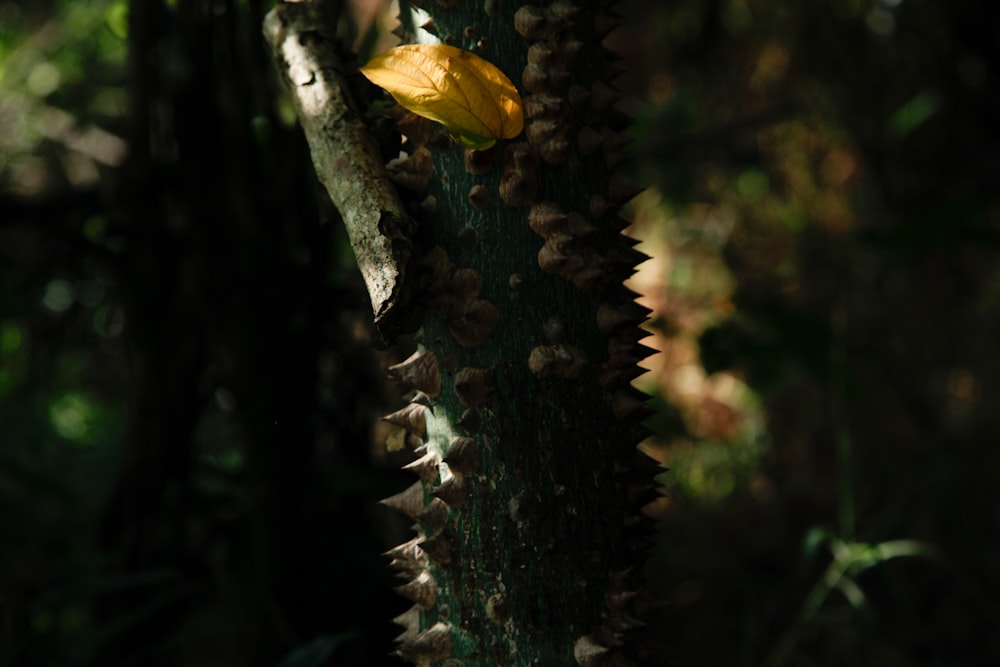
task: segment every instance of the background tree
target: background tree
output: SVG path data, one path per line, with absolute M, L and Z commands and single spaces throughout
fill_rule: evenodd
M 254 3 L 137 2 L 55 7 L 5 3 L 4 112 L 8 117 L 3 208 L 4 299 L 3 506 L 4 525 L 3 664 L 275 664 L 301 644 L 321 656 L 341 645 L 339 657 L 357 664 L 386 664 L 391 625 L 378 623 L 394 603 L 366 510 L 390 483 L 370 476 L 370 410 L 385 399 L 368 342 L 355 328 L 365 303 L 330 223 L 336 213 L 318 210 L 306 151 L 297 129 L 281 119 L 269 58 L 260 35 L 261 5 Z M 330 528 L 336 524 L 354 537 L 344 541 Z

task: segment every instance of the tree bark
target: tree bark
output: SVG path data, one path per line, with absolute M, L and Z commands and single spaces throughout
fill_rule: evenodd
M 498 2 L 467 2 L 426 5 L 433 21 L 424 24 L 445 42 L 473 51 L 497 65 L 521 88 L 527 122 L 524 136 L 480 152 L 463 150 L 436 127 L 402 112 L 393 114 L 407 137 L 408 158 L 389 172 L 419 224 L 421 283 L 412 308 L 426 311 L 414 356 L 388 372 L 412 391 L 409 405 L 385 418 L 403 429 L 416 457 L 409 467 L 419 478 L 409 489 L 383 501 L 415 520 L 416 537 L 388 552 L 405 582 L 398 590 L 416 605 L 396 620 L 403 627 L 398 654 L 416 664 L 457 666 L 532 665 L 625 665 L 643 658 L 625 637 L 652 604 L 639 590 L 638 571 L 650 526 L 640 510 L 655 494 L 653 462 L 637 452 L 644 397 L 630 386 L 647 351 L 638 344 L 645 312 L 621 283 L 644 258 L 623 235 L 618 207 L 635 193 L 612 173 L 624 155 L 623 118 L 614 107 L 619 95 L 609 83 L 616 71 L 614 57 L 602 48 L 602 37 L 615 23 L 599 6 L 558 0 L 547 7 L 498 8 Z M 294 97 L 318 94 L 295 83 L 289 59 L 274 49 Z M 312 147 L 333 140 L 327 129 L 302 120 Z M 313 151 L 319 177 L 331 190 L 343 174 L 325 167 Z M 403 5 L 404 42 L 417 29 Z M 299 73 L 298 80 L 313 86 L 329 81 Z M 299 39 L 301 48 L 316 49 L 317 43 Z
M 327 26 L 320 2 L 291 2 L 277 7 L 265 17 L 264 33 L 275 55 L 283 65 L 280 70 L 286 83 L 294 93 L 292 98 L 309 144 L 314 166 L 342 217 L 371 299 L 376 327 L 384 337 L 393 338 L 411 319 L 406 307 L 411 301 L 413 275 L 409 267 L 412 251 L 410 239 L 415 232 L 415 225 L 389 180 L 376 143 L 368 132 L 349 90 L 334 26 Z

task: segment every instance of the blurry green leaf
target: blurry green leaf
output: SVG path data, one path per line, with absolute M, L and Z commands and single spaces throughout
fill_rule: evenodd
M 117 37 L 123 39 L 127 38 L 128 3 L 124 0 L 115 0 L 109 7 L 105 15 L 105 23 L 110 31 Z
M 852 578 L 844 576 L 837 583 L 837 588 L 854 608 L 859 611 L 866 612 L 869 610 L 867 599 L 863 591 Z
M 107 217 L 103 215 L 94 215 L 87 219 L 84 223 L 82 230 L 85 237 L 93 242 L 101 239 L 105 236 L 109 227 L 109 222 Z
M 55 91 L 59 86 L 62 81 L 62 76 L 58 68 L 52 62 L 40 62 L 33 67 L 27 79 L 26 84 L 31 93 L 38 97 L 46 97 Z
M 895 139 L 903 139 L 932 117 L 941 107 L 942 103 L 939 94 L 934 91 L 924 91 L 917 94 L 901 107 L 891 118 L 889 122 L 889 132 Z
M 808 561 L 812 560 L 822 546 L 830 541 L 832 537 L 828 529 L 820 527 L 813 527 L 807 533 L 803 545 L 803 552 L 804 558 Z
M 940 557 L 940 551 L 933 545 L 914 540 L 895 540 L 872 545 L 862 544 L 852 545 L 854 549 L 850 564 L 853 572 L 858 573 L 879 564 L 895 558 L 904 557 L 919 557 L 933 559 Z
M 74 392 L 65 394 L 49 405 L 49 419 L 54 430 L 62 437 L 81 444 L 89 443 L 92 425 L 95 415 L 95 407 L 88 397 L 81 393 Z
M 49 310 L 55 313 L 60 313 L 69 309 L 72 305 L 75 299 L 75 290 L 73 285 L 69 281 L 61 279 L 54 279 L 46 287 L 42 300 L 42 305 Z
M 934 545 L 928 543 L 915 540 L 894 540 L 876 545 L 876 550 L 881 561 L 885 561 L 894 558 L 907 556 L 914 557 L 921 557 L 931 559 L 940 559 L 942 556 L 940 549 Z
M 750 169 L 741 173 L 737 179 L 737 191 L 744 197 L 752 201 L 757 201 L 763 198 L 769 192 L 769 178 L 763 171 L 756 169 Z
M 20 349 L 23 342 L 23 333 L 21 325 L 15 322 L 5 322 L 0 325 L 0 355 L 6 357 Z

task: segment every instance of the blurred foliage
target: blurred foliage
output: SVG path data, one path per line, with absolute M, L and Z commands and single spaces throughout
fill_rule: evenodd
M 260 33 L 264 8 L 260 2 L 0 2 L 0 517 L 0 665 L 256 665 L 387 664 L 393 612 L 406 604 L 392 593 L 380 554 L 400 526 L 368 508 L 396 485 L 392 475 L 373 476 L 371 421 L 375 410 L 392 399 L 380 382 L 364 324 L 366 305 L 349 249 L 333 211 L 316 209 L 308 155 L 282 96 Z
M 653 310 L 651 373 L 640 380 L 661 407 L 647 449 L 670 467 L 667 496 L 649 509 L 663 519 L 662 542 L 648 571 L 655 588 L 671 603 L 656 630 L 673 665 L 982 665 L 1000 662 L 1000 572 L 994 555 L 1000 547 L 994 484 L 1000 465 L 993 443 L 1000 362 L 997 351 L 998 130 L 998 48 L 979 16 L 985 3 L 906 0 L 834 0 L 816 3 L 679 0 L 646 8 L 621 41 L 642 64 L 624 81 L 640 91 L 634 178 L 655 187 L 633 202 L 636 233 L 654 259 L 641 267 L 632 284 Z

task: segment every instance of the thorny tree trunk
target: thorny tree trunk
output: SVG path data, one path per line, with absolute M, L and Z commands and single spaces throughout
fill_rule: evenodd
M 625 640 L 651 603 L 635 589 L 648 526 L 639 509 L 651 499 L 653 466 L 635 448 L 641 435 L 642 397 L 629 386 L 646 351 L 637 344 L 645 313 L 621 283 L 643 257 L 622 234 L 618 207 L 634 193 L 611 173 L 622 158 L 624 118 L 613 107 L 619 95 L 608 83 L 616 73 L 615 58 L 600 45 L 614 17 L 596 2 L 558 0 L 545 7 L 512 7 L 496 0 L 440 2 L 423 7 L 432 17 L 422 26 L 446 42 L 477 52 L 504 70 L 525 97 L 526 134 L 483 152 L 464 151 L 428 122 L 397 112 L 408 158 L 389 173 L 420 227 L 410 268 L 421 272 L 413 309 L 425 309 L 417 353 L 389 373 L 414 391 L 409 406 L 385 418 L 405 429 L 416 458 L 409 467 L 419 478 L 410 488 L 384 502 L 415 519 L 416 537 L 389 552 L 406 582 L 398 589 L 416 605 L 396 620 L 404 627 L 398 653 L 418 665 L 477 666 L 510 665 L 625 665 L 644 658 Z M 304 30 L 286 5 L 278 7 L 266 31 L 296 99 L 319 175 L 333 195 L 348 163 L 329 150 L 330 136 L 351 124 L 340 114 L 319 121 L 307 108 L 317 89 L 335 80 L 323 58 L 309 59 L 325 48 L 321 30 Z M 397 239 L 384 258 L 409 261 L 411 247 Z M 402 33 L 406 42 L 418 29 L 404 4 Z M 393 289 L 371 289 L 374 301 Z M 355 243 L 356 254 L 373 244 Z

